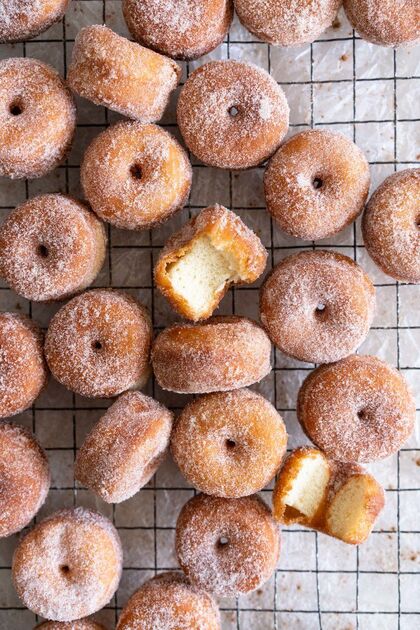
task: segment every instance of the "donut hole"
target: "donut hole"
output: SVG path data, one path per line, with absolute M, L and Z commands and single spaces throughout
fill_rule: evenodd
M 18 116 L 22 114 L 23 112 L 23 106 L 20 100 L 14 100 L 10 105 L 9 107 L 9 111 L 12 116 Z
M 92 343 L 92 347 L 94 351 L 99 352 L 103 347 L 102 343 L 98 340 L 94 340 Z
M 70 567 L 66 564 L 60 566 L 60 572 L 63 576 L 67 576 L 70 572 Z
M 218 539 L 217 544 L 218 549 L 225 549 L 229 544 L 229 540 L 226 536 L 222 536 Z
M 237 106 L 233 105 L 228 109 L 228 113 L 232 118 L 236 118 L 239 114 L 239 110 Z
M 234 450 L 236 446 L 236 442 L 234 440 L 230 439 L 226 439 L 225 442 L 225 446 L 228 451 L 230 451 Z
M 416 217 L 415 223 L 417 228 L 420 229 L 420 215 Z
M 362 409 L 357 412 L 357 416 L 359 420 L 364 421 L 367 419 L 367 415 L 366 410 Z
M 140 180 L 141 180 L 143 176 L 143 172 L 141 166 L 136 163 L 132 165 L 130 169 L 130 173 L 133 179 Z
M 326 306 L 323 302 L 319 302 L 316 307 L 315 310 L 315 316 L 318 318 L 322 318 L 325 316 L 326 310 Z
M 312 180 L 312 185 L 315 190 L 318 190 L 322 188 L 324 184 L 324 182 L 322 178 L 318 176 Z
M 48 258 L 49 254 L 49 250 L 48 249 L 45 245 L 41 244 L 40 244 L 37 249 L 37 252 L 38 256 L 45 259 Z

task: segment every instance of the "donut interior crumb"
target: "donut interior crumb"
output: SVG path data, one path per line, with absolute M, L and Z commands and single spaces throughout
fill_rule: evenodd
M 332 535 L 343 540 L 349 539 L 349 535 L 357 540 L 363 540 L 369 532 L 371 528 L 371 521 L 366 519 L 366 513 L 371 493 L 371 479 L 366 476 L 358 475 L 351 478 L 340 489 L 330 506 L 328 516 L 328 528 Z
M 291 521 L 295 521 L 302 517 L 312 519 L 318 510 L 325 495 L 330 478 L 330 470 L 327 461 L 323 455 L 320 453 L 316 455 L 312 454 L 301 458 L 299 464 L 299 468 L 295 475 L 290 488 L 283 498 L 285 508 L 284 517 L 286 522 Z

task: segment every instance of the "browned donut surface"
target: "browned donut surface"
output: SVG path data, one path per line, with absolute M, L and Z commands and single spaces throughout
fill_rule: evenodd
M 10 58 L 0 62 L 0 175 L 12 178 L 35 178 L 43 176 L 53 169 L 63 160 L 71 146 L 76 124 L 76 109 L 71 95 L 55 69 L 40 61 L 28 58 Z
M 80 202 L 61 194 L 44 194 L 31 199 L 14 210 L 6 219 L 0 229 L 0 274 L 17 293 L 30 300 L 37 301 L 59 300 L 82 290 L 92 283 L 103 264 L 106 250 L 106 236 L 104 226 L 87 207 Z
M 318 240 L 334 235 L 353 222 L 363 209 L 369 191 L 370 179 L 369 165 L 364 154 L 351 140 L 339 133 L 318 129 L 298 133 L 281 146 L 268 165 L 264 179 L 265 196 L 268 210 L 281 229 L 292 236 L 305 240 Z
M 267 581 L 274 571 L 280 553 L 280 538 L 279 531 L 266 504 L 257 495 L 236 499 L 225 499 L 201 494 L 194 497 L 185 504 L 177 521 L 176 534 L 176 549 L 179 563 L 189 579 L 196 585 L 220 596 L 236 596 L 255 590 Z
M 266 71 L 254 65 L 231 60 L 232 61 L 213 61 L 202 66 L 192 73 L 182 89 L 178 103 L 177 116 L 181 133 L 189 149 L 204 163 L 216 167 L 230 169 L 243 169 L 256 166 L 272 155 L 287 132 L 289 121 L 289 109 L 283 90 Z
M 378 266 L 387 274 L 403 282 L 420 283 L 420 168 L 403 170 L 388 177 L 379 187 L 370 199 L 363 217 L 362 229 L 365 246 L 368 252 Z
M 35 613 L 54 621 L 70 621 L 88 616 L 99 610 L 110 601 L 118 586 L 122 570 L 122 550 L 118 533 L 110 521 L 100 514 L 84 508 L 58 511 L 39 523 L 26 535 L 18 545 L 13 556 L 12 571 L 13 582 L 18 595 L 26 607 Z
M 190 584 L 186 578 L 179 573 L 167 572 L 158 575 L 145 583 L 133 594 L 124 608 L 118 621 L 117 630 L 184 630 L 221 630 L 220 613 L 214 600 L 204 591 Z
M 312 42 L 331 25 L 341 4 L 341 0 L 234 0 L 235 9 L 241 22 L 248 30 L 262 40 L 272 44 L 284 46 L 294 46 Z
M 353 355 L 334 364 L 321 366 L 312 372 L 305 380 L 299 392 L 297 414 L 302 427 L 310 439 L 331 458 L 345 462 L 370 462 L 389 456 L 401 448 L 413 431 L 415 418 L 415 405 L 413 397 L 404 379 L 400 373 L 376 357 Z
M 331 363 L 351 354 L 358 348 L 367 336 L 373 317 L 375 305 L 375 289 L 368 276 L 359 265 L 349 258 L 335 252 L 321 250 L 317 251 L 306 251 L 287 257 L 277 265 L 262 286 L 260 298 L 261 319 L 273 343 L 284 353 L 299 360 L 314 363 Z
M 152 348 L 152 363 L 155 376 L 161 388 L 180 393 L 208 393 L 218 391 L 226 391 L 248 386 L 263 379 L 271 370 L 271 343 L 263 329 L 251 320 L 244 317 L 228 317 L 218 316 L 200 324 L 176 324 L 166 329 L 158 335 Z
M 50 483 L 50 477 L 48 461 L 45 453 L 33 435 L 24 427 L 0 421 L 0 538 L 8 536 L 23 529 L 28 524 L 38 511 L 44 502 L 48 492 Z
M 408 45 L 415 45 L 420 39 L 420 5 L 418 0 L 375 0 L 344 0 L 344 8 L 348 19 L 353 27 L 363 39 L 378 45 L 393 47 Z
M 149 315 L 145 308 L 129 294 L 111 289 L 97 289 L 83 294 L 74 298 L 60 309 L 52 319 L 47 332 L 45 346 L 45 353 L 48 364 L 55 378 L 69 389 L 81 395 L 94 398 L 101 397 L 113 397 L 127 390 L 142 387 L 150 374 L 149 357 L 152 334 L 152 328 Z
M 35 630 L 106 630 L 104 626 L 93 621 L 89 619 L 83 619 L 70 622 L 65 622 L 47 621 L 40 624 L 36 626 Z
M 14 42 L 23 41 L 33 38 L 46 30 L 53 24 L 62 18 L 70 1 L 71 0 L 1 0 L 0 5 L 0 42 Z
M 147 47 L 176 59 L 191 60 L 203 56 L 218 46 L 223 40 L 230 26 L 233 15 L 233 0 L 123 0 L 123 13 L 128 27 L 135 40 Z

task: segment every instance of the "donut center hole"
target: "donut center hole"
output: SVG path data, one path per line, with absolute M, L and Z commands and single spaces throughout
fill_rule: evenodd
M 45 245 L 42 244 L 38 246 L 37 251 L 38 256 L 39 256 L 42 258 L 48 258 L 49 254 L 49 250 L 48 249 Z
M 61 574 L 65 576 L 69 574 L 70 572 L 70 567 L 67 565 L 62 565 L 61 567 L 60 565 L 60 570 Z
M 217 546 L 219 549 L 223 549 L 227 547 L 229 543 L 228 537 L 222 536 L 218 539 Z
M 98 340 L 94 340 L 92 344 L 92 347 L 94 351 L 100 351 L 102 348 L 103 347 L 101 342 Z
M 228 451 L 232 451 L 236 446 L 236 442 L 234 440 L 228 439 L 225 442 L 225 446 Z
M 130 173 L 133 178 L 137 180 L 141 180 L 143 175 L 142 169 L 140 165 L 138 164 L 133 164 L 130 169 Z
M 315 190 L 321 189 L 324 183 L 323 180 L 319 177 L 315 177 L 312 182 L 312 185 Z
M 325 313 L 326 305 L 323 303 L 321 302 L 317 304 L 315 311 L 315 315 L 318 317 L 322 317 Z
M 359 420 L 364 421 L 367 419 L 367 414 L 365 410 L 363 409 L 362 409 L 357 412 L 357 418 L 358 416 Z
M 18 116 L 22 114 L 23 112 L 23 107 L 20 101 L 16 100 L 11 103 L 9 107 L 9 111 L 12 116 Z
M 420 229 L 420 215 L 416 218 L 415 223 L 418 229 Z
M 237 106 L 231 106 L 228 110 L 229 115 L 233 118 L 237 117 L 239 113 L 239 110 Z

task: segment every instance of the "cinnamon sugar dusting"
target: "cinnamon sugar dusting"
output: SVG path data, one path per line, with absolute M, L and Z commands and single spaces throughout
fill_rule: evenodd
M 26 40 L 34 37 L 47 29 L 62 17 L 70 0 L 0 0 L 0 42 L 10 42 Z

